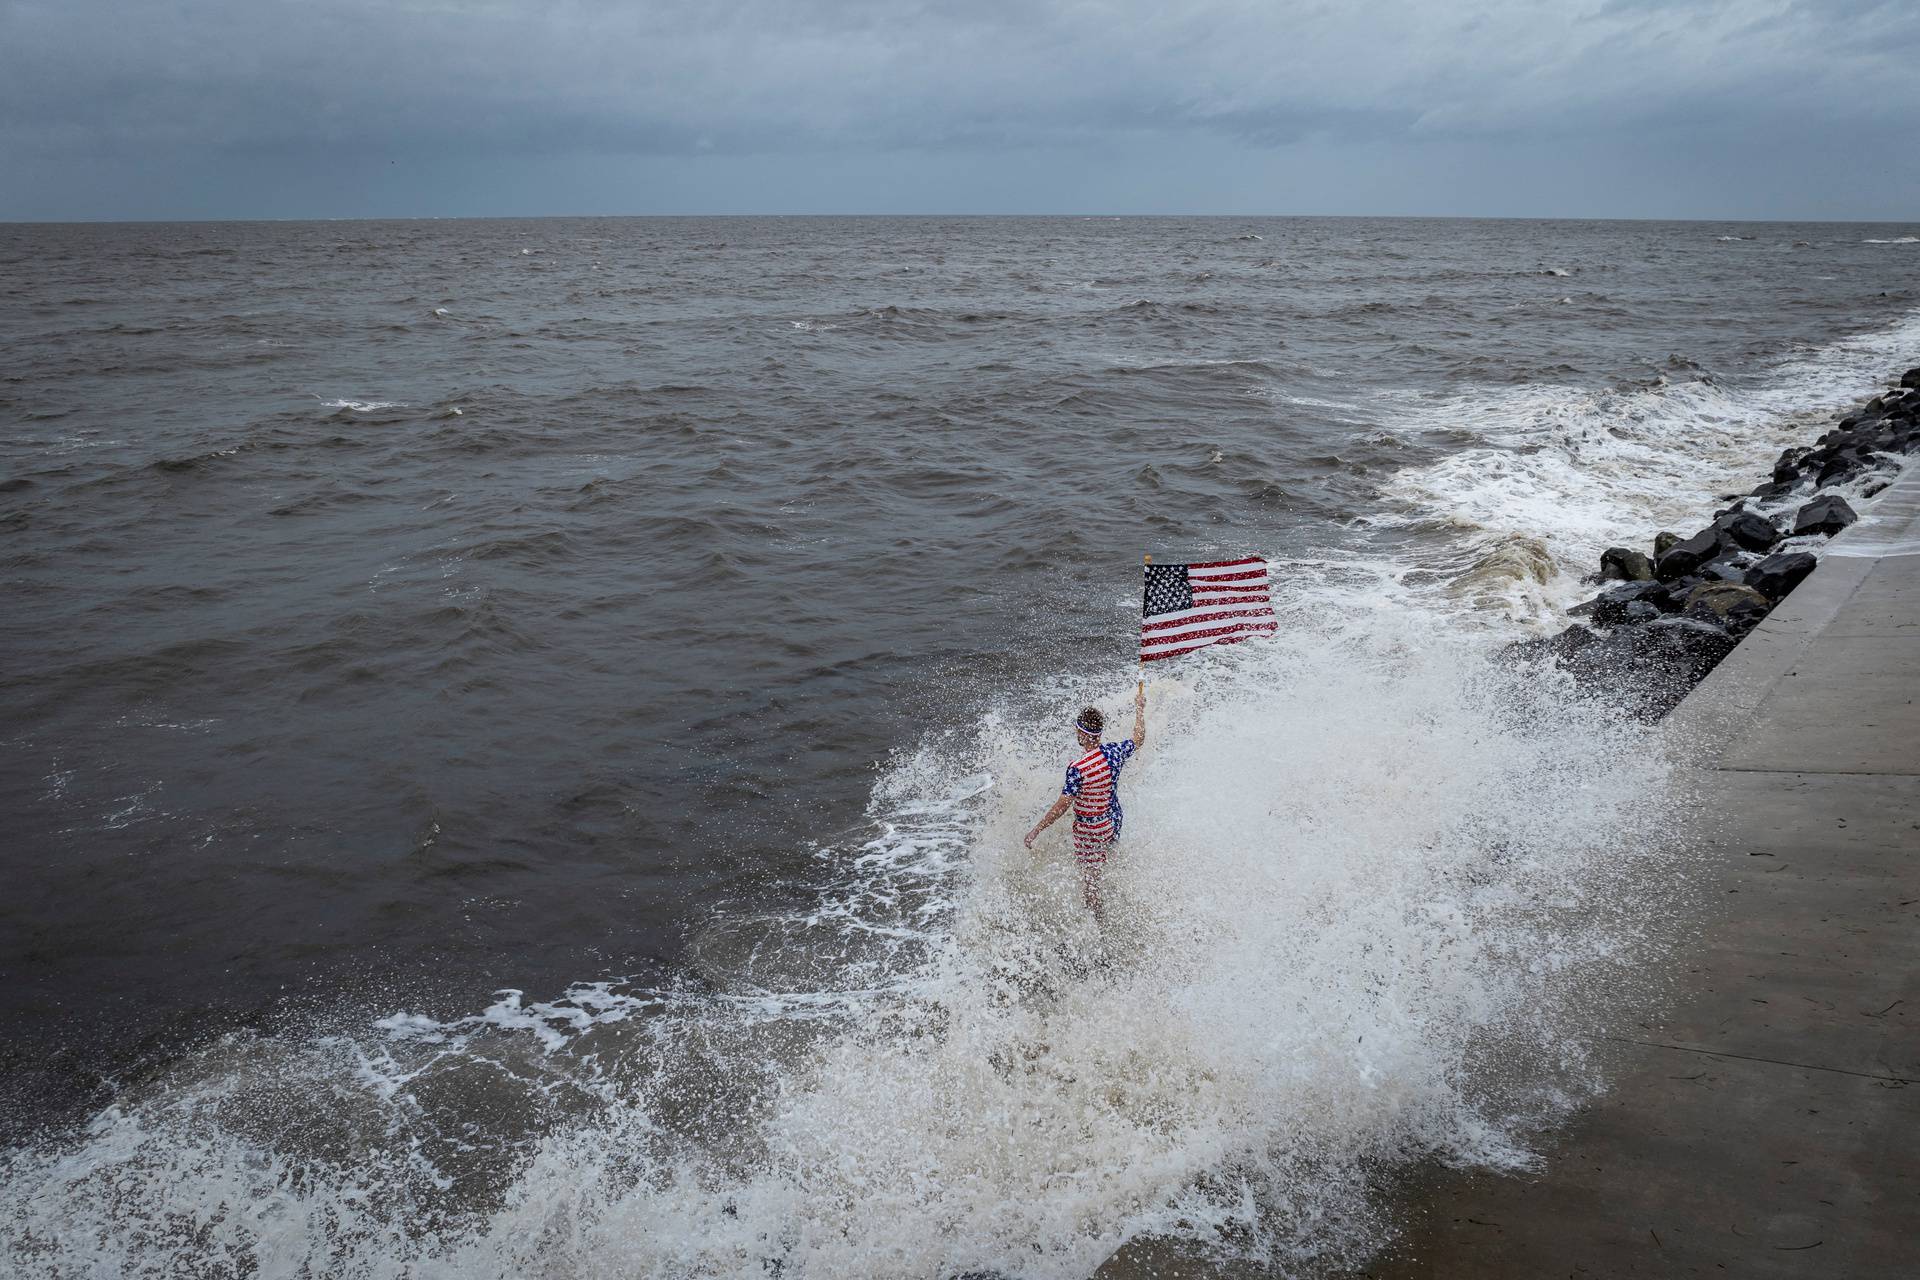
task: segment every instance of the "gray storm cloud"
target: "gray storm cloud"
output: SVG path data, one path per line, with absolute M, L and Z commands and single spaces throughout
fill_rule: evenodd
M 440 151 L 688 156 L 997 147 L 1056 148 L 1134 136 L 1206 136 L 1256 150 L 1314 139 L 1356 142 L 1671 136 L 1696 127 L 1790 134 L 1810 144 L 1904 129 L 1920 116 L 1920 5 L 1853 3 L 1494 0 L 1464 6 L 1402 0 L 1342 5 L 1215 0 L 998 0 L 952 4 L 840 0 L 548 0 L 182 0 L 178 3 L 10 0 L 0 5 L 0 148 L 17 157 L 260 154 L 320 147 L 405 154 Z
M 204 0 L 146 5 L 65 0 L 7 5 L 0 64 L 7 128 L 18 142 L 52 145 L 250 145 L 467 136 L 509 144 L 565 138 L 642 150 L 850 144 L 923 145 L 983 137 L 1020 142 L 1123 128 L 1206 128 L 1254 138 L 1303 130 L 1446 132 L 1575 130 L 1707 109 L 1772 119 L 1814 112 L 1839 119 L 1920 119 L 1913 54 L 1920 49 L 1920 6 L 1721 3 L 1671 5 L 1508 0 L 1459 7 L 1431 3 L 1311 4 L 1060 1 L 937 5 L 828 0 L 622 3 L 423 0 Z

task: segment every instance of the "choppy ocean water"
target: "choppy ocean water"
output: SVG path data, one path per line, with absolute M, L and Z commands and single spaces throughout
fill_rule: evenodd
M 1685 872 L 1685 789 L 1658 734 L 1489 669 L 1488 648 L 1556 620 L 1601 547 L 1701 518 L 1839 407 L 1920 357 L 1920 252 L 1909 227 L 1284 219 L 692 219 L 1 228 L 0 669 L 0 998 L 10 1153 L 0 1183 L 8 1262 L 28 1274 L 600 1275 L 1083 1275 L 1127 1238 L 1165 1234 L 1285 1271 L 1358 1254 L 1392 1229 L 1380 1175 L 1424 1158 L 1524 1163 L 1531 1134 L 1603 1078 L 1599 1034 L 1619 1011 L 1654 998 Z M 1125 780 L 1130 823 L 1107 940 L 1078 917 L 1061 852 L 1034 861 L 1017 839 L 1057 786 L 1067 708 L 1128 692 L 1140 557 L 1262 553 L 1280 566 L 1283 636 L 1156 672 L 1153 743 Z

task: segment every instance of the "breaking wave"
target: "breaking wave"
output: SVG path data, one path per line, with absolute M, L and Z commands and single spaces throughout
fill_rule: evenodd
M 1486 663 L 1482 637 L 1349 597 L 1330 627 L 1319 588 L 1295 586 L 1283 640 L 1218 655 L 1154 686 L 1149 743 L 1127 778 L 1130 816 L 1104 937 L 1083 912 L 1060 848 L 1029 855 L 1019 836 L 1053 792 L 1062 717 L 1094 688 L 1040 690 L 895 759 L 873 790 L 869 830 L 819 850 L 823 892 L 802 914 L 713 918 L 676 986 L 586 982 L 549 1001 L 507 991 L 485 1012 L 449 1022 L 403 1011 L 329 1033 L 230 1036 L 102 1111 L 84 1134 L 9 1156 L 0 1201 L 4 1255 L 19 1274 L 342 1276 L 1085 1276 L 1125 1242 L 1146 1236 L 1290 1269 L 1363 1256 L 1393 1229 L 1376 1179 L 1415 1160 L 1524 1167 L 1530 1135 L 1599 1085 L 1595 1046 L 1610 1020 L 1647 997 L 1662 915 L 1677 903 L 1669 862 L 1677 789 L 1649 734 Z
M 1378 522 L 1443 520 L 1469 536 L 1469 561 L 1481 560 L 1520 539 L 1535 541 L 1548 559 L 1503 577 L 1503 611 L 1517 620 L 1551 625 L 1578 596 L 1579 579 L 1607 546 L 1648 542 L 1654 531 L 1700 517 L 1764 478 L 1775 452 L 1803 441 L 1822 414 L 1875 385 L 1920 343 L 1920 310 L 1890 326 L 1799 353 L 1780 362 L 1756 385 L 1724 386 L 1688 368 L 1644 386 L 1605 390 L 1549 385 L 1487 387 L 1414 404 L 1401 419 L 1417 428 L 1465 432 L 1476 440 L 1431 465 L 1402 470 L 1385 489 L 1407 515 Z

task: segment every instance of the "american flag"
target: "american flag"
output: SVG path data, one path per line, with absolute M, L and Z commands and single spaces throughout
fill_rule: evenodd
M 1214 644 L 1231 643 L 1279 629 L 1271 603 L 1267 561 L 1255 556 L 1236 560 L 1187 564 L 1147 564 L 1145 571 L 1140 657 L 1143 662 L 1170 657 Z

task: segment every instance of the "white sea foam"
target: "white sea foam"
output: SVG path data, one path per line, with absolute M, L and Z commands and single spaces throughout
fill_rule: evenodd
M 1882 501 L 1854 502 L 1860 509 L 1860 519 L 1827 544 L 1824 554 L 1846 557 L 1873 558 L 1920 555 L 1920 494 L 1906 483 L 1913 466 L 1911 459 L 1902 457 L 1899 479 L 1902 483 Z
M 1885 239 L 1875 239 L 1869 238 L 1862 242 L 1871 244 L 1907 244 L 1920 243 L 1920 236 L 1909 235 L 1900 237 Z
M 373 400 L 364 401 L 344 398 L 320 400 L 322 407 L 330 409 L 342 409 L 358 412 L 372 412 L 387 409 L 408 407 L 403 403 Z
M 1706 380 L 1668 381 L 1637 389 L 1593 390 L 1567 386 L 1482 387 L 1422 402 L 1395 401 L 1394 414 L 1411 426 L 1472 432 L 1482 443 L 1453 451 L 1436 463 L 1401 470 L 1386 486 L 1386 495 L 1402 504 L 1403 522 L 1442 520 L 1463 531 L 1484 569 L 1455 582 L 1519 620 L 1554 626 L 1560 610 L 1582 597 L 1579 581 L 1608 545 L 1645 545 L 1659 529 L 1696 526 L 1728 496 L 1765 480 L 1775 452 L 1818 433 L 1823 416 L 1874 388 L 1920 344 L 1920 310 L 1887 327 L 1805 351 L 1779 363 L 1755 385 L 1731 389 Z
M 1283 403 L 1304 407 L 1322 408 L 1352 413 L 1357 409 L 1356 403 L 1316 397 L 1295 395 L 1278 392 L 1273 392 L 1272 397 Z
M 1649 929 L 1681 899 L 1668 858 L 1676 791 L 1651 737 L 1485 664 L 1480 639 L 1399 609 L 1365 610 L 1356 594 L 1335 623 L 1302 615 L 1275 641 L 1195 660 L 1179 679 L 1154 682 L 1151 741 L 1125 777 L 1130 812 L 1104 939 L 1089 924 L 1057 837 L 1030 855 L 1019 836 L 1053 794 L 1062 716 L 1093 690 L 1064 687 L 899 756 L 875 786 L 870 835 L 819 850 L 825 890 L 803 913 L 715 920 L 692 950 L 702 987 L 682 991 L 593 982 L 546 1001 L 509 991 L 473 1017 L 444 1021 L 399 1011 L 350 1036 L 230 1037 L 104 1112 L 72 1142 L 9 1156 L 0 1193 L 0 1244 L 18 1274 L 165 1274 L 192 1261 L 270 1277 L 718 1276 L 1083 1277 L 1130 1237 L 1160 1234 L 1272 1265 L 1356 1257 L 1390 1229 L 1372 1180 L 1380 1169 L 1428 1158 L 1507 1169 L 1528 1164 L 1528 1133 L 1595 1088 L 1597 1034 L 1636 1003 L 1658 947 Z

